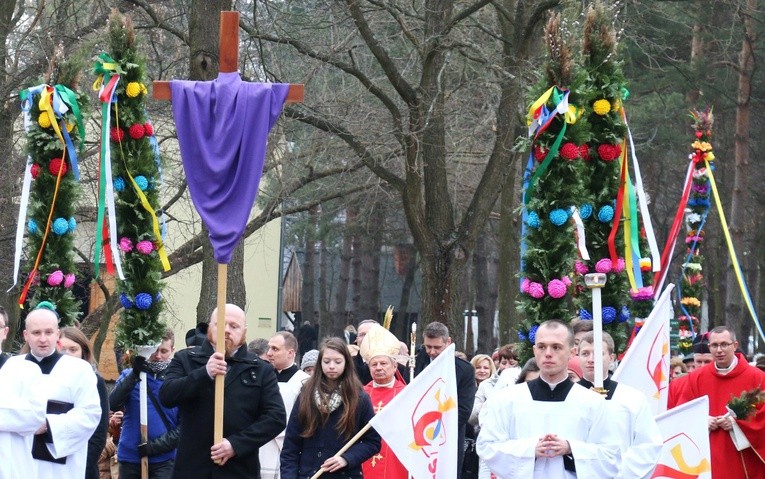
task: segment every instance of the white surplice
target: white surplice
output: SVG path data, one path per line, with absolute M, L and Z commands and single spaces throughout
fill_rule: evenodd
M 286 428 L 280 432 L 276 437 L 264 445 L 259 450 L 259 458 L 261 470 L 261 479 L 278 479 L 280 476 L 280 456 L 284 441 Z M 280 382 L 278 383 L 281 396 L 285 406 L 288 423 L 295 402 L 301 390 L 303 383 L 308 379 L 309 375 L 302 370 L 298 369 L 288 382 Z
M 61 464 L 35 459 L 39 479 L 81 479 L 85 477 L 88 441 L 97 427 L 102 414 L 95 372 L 88 362 L 64 354 L 57 362 L 50 373 L 41 375 L 41 381 L 45 402 L 52 400 L 73 404 L 73 408 L 64 414 L 46 414 L 48 430 L 54 442 L 46 444 L 53 458 L 66 458 L 66 464 Z M 34 364 L 23 357 L 18 358 Z M 6 363 L 3 370 L 10 365 Z
M 563 401 L 539 401 L 533 399 L 527 382 L 504 388 L 492 395 L 482 409 L 480 416 L 481 429 L 477 443 L 477 452 L 499 479 L 570 479 L 574 478 L 597 479 L 611 479 L 618 473 L 618 438 L 607 422 L 605 400 L 575 383 Z M 550 433 L 555 434 L 569 442 L 576 468 L 576 473 L 565 470 L 562 456 L 535 459 L 535 449 L 540 438 Z
M 663 444 L 663 438 L 644 394 L 640 391 L 625 384 L 619 383 L 607 404 L 613 412 L 613 425 L 620 428 L 618 433 L 622 441 L 621 454 L 621 462 L 617 479 L 647 479 L 651 477 L 656 464 L 659 458 Z
M 37 469 L 31 455 L 33 433 L 44 424 L 46 402 L 43 397 L 41 389 L 41 375 L 40 367 L 22 358 L 10 358 L 4 367 L 0 369 L 0 479 L 18 479 L 24 477 L 37 478 Z

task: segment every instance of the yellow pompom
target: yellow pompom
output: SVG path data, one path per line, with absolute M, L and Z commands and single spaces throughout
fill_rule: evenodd
M 650 268 L 652 265 L 651 258 L 641 258 L 639 261 L 640 268 Z
M 49 128 L 51 125 L 50 119 L 47 113 L 41 113 L 39 117 L 38 118 L 38 123 L 41 128 Z
M 141 86 L 141 84 L 137 82 L 129 82 L 125 90 L 128 97 L 134 98 L 140 95 L 142 91 Z
M 708 161 L 712 161 L 715 159 L 715 155 L 710 151 L 705 154 L 705 159 Z
M 141 93 L 144 95 L 146 95 L 148 94 L 148 90 L 145 85 L 141 83 L 140 85 L 141 89 Z
M 613 112 L 617 112 L 621 110 L 622 106 L 622 102 L 621 99 L 616 99 L 618 100 L 615 100 L 612 106 L 612 110 Z
M 67 132 L 72 132 L 75 126 L 75 124 L 74 123 L 70 123 L 66 122 L 66 126 Z
M 593 109 L 596 114 L 601 116 L 605 115 L 610 112 L 611 108 L 611 104 L 608 100 L 604 99 L 600 99 L 595 101 L 593 105 Z

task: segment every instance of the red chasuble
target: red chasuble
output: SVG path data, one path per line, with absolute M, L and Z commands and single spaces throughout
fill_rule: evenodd
M 394 454 L 386 442 L 383 439 L 380 452 L 362 464 L 363 475 L 364 479 L 406 479 L 408 476 L 408 471 Z M 364 390 L 369 394 L 376 414 L 377 414 L 407 385 L 397 376 L 395 382 L 392 388 L 373 388 L 373 381 L 364 386 Z
M 761 406 L 756 414 L 747 421 L 737 420 L 737 423 L 753 446 L 738 452 L 727 430 L 718 429 L 710 432 L 711 464 L 713 478 L 732 478 L 765 479 L 765 415 L 765 407 Z M 732 396 L 739 396 L 742 392 L 753 389 L 759 386 L 765 388 L 765 373 L 748 364 L 744 356 L 737 352 L 738 364 L 728 375 L 719 375 L 713 363 L 696 370 L 689 374 L 677 392 L 678 396 L 677 401 L 670 400 L 675 406 L 705 395 L 709 395 L 710 416 L 721 416 L 727 412 L 726 406 Z M 707 419 L 699 417 L 699 421 Z

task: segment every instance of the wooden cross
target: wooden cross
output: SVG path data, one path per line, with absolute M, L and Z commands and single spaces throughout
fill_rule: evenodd
M 238 68 L 239 26 L 239 11 L 222 11 L 221 15 L 219 35 L 220 39 L 219 60 L 219 73 L 229 73 L 236 72 Z M 227 264 L 218 264 L 217 305 L 217 322 L 216 351 L 225 354 L 225 317 Z M 224 376 L 218 374 L 215 378 L 214 444 L 220 443 L 223 439 L 223 416 Z M 160 100 L 171 100 L 172 95 L 169 81 L 154 81 L 153 86 L 153 98 Z M 290 84 L 289 90 L 285 103 L 301 103 L 304 98 L 304 84 Z

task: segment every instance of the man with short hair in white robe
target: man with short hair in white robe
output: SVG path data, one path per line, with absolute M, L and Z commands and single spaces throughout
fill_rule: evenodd
M 18 374 L 23 362 L 36 366 L 42 373 L 39 380 L 47 412 L 38 424 L 31 449 L 26 453 L 32 456 L 37 469 L 36 479 L 81 479 L 85 477 L 88 441 L 97 427 L 102 414 L 95 373 L 87 361 L 58 353 L 56 346 L 59 337 L 58 316 L 52 303 L 43 301 L 26 317 L 24 337 L 30 348 L 30 354 L 9 359 L 3 369 Z
M 0 479 L 16 479 L 24 477 L 37 478 L 36 466 L 30 454 L 33 434 L 45 420 L 45 403 L 40 390 L 42 373 L 38 367 L 20 357 L 7 359 L 14 367 L 0 369 Z
M 612 420 L 612 427 L 617 431 L 621 441 L 621 461 L 618 474 L 614 479 L 647 479 L 651 477 L 660 455 L 663 444 L 663 438 L 644 393 L 625 384 L 616 383 L 607 375 L 614 358 L 614 342 L 609 333 L 603 331 L 603 370 L 609 416 Z M 578 384 L 588 389 L 593 387 L 595 372 L 594 368 L 595 356 L 593 342 L 593 333 L 590 332 L 582 337 L 579 344 L 579 358 L 584 377 Z
M 574 351 L 574 335 L 569 325 L 555 319 L 541 323 L 535 333 L 534 355 L 540 370 L 540 377 L 532 381 L 507 387 L 495 393 L 485 404 L 479 416 L 481 428 L 477 442 L 477 453 L 499 479 L 571 479 L 579 477 L 585 479 L 611 479 L 617 474 L 619 454 L 618 439 L 607 422 L 605 400 L 572 382 L 568 376 L 568 363 Z

